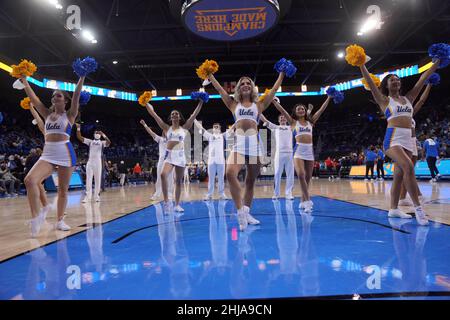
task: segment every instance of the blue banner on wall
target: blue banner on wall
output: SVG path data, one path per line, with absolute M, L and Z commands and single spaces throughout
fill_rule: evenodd
M 277 24 L 279 17 L 279 8 L 278 1 L 274 0 L 195 0 L 193 1 L 186 1 L 182 10 L 182 19 L 187 29 L 199 36 L 205 38 L 218 41 L 234 41 L 252 38 L 260 35 L 269 30 Z

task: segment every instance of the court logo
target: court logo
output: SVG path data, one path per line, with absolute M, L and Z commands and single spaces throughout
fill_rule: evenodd
M 67 278 L 66 285 L 66 287 L 70 290 L 74 290 L 74 289 L 78 290 L 81 289 L 81 270 L 79 266 L 75 265 L 71 265 L 67 267 L 66 272 L 66 273 L 71 275 Z
M 366 272 L 369 274 L 371 274 L 366 281 L 366 287 L 370 290 L 377 290 L 381 289 L 381 268 L 376 265 L 372 265 L 367 267 Z

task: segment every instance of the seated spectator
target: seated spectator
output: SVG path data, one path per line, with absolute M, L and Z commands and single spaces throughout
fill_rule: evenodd
M 6 190 L 6 195 L 17 196 L 19 191 L 20 185 L 21 184 L 20 180 L 15 177 L 10 171 L 5 162 L 3 162 L 0 166 L 0 187 L 5 190 Z M 9 184 L 9 188 L 8 190 L 8 186 Z
M 142 174 L 142 169 L 139 163 L 136 163 L 136 164 L 133 169 L 133 173 L 136 179 L 140 177 L 139 176 Z

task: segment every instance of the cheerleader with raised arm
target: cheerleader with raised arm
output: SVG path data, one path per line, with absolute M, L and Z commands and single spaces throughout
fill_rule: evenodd
M 313 127 L 319 119 L 330 103 L 331 99 L 334 99 L 335 103 L 341 103 L 343 100 L 343 94 L 333 88 L 327 92 L 327 98 L 319 109 L 312 115 L 313 107 L 310 103 L 307 108 L 305 104 L 298 104 L 293 107 L 291 115 L 284 109 L 278 101 L 274 100 L 273 102 L 275 106 L 286 119 L 289 124 L 293 129 L 295 138 L 294 164 L 300 184 L 302 195 L 299 207 L 306 213 L 311 213 L 313 209 L 313 203 L 310 197 L 309 187 L 312 176 L 314 165 L 313 134 Z
M 56 225 L 57 230 L 68 231 L 71 229 L 63 220 L 68 198 L 68 191 L 70 180 L 76 164 L 76 155 L 70 140 L 71 130 L 79 111 L 79 101 L 84 81 L 87 74 L 96 70 L 97 64 L 93 58 L 87 58 L 83 60 L 77 60 L 74 64 L 75 73 L 80 77 L 73 94 L 71 98 L 67 92 L 59 90 L 54 90 L 51 101 L 51 109 L 46 108 L 31 87 L 27 80 L 25 75 L 20 76 L 21 81 L 24 86 L 24 90 L 39 113 L 45 120 L 45 143 L 43 153 L 39 160 L 33 167 L 25 178 L 25 182 L 28 200 L 30 205 L 32 218 L 31 223 L 31 233 L 34 238 L 39 232 L 43 221 L 41 216 L 43 210 L 39 210 L 40 204 L 40 191 L 39 186 L 43 180 L 50 176 L 56 168 L 58 176 L 57 224 Z
M 441 62 L 436 56 L 430 69 L 423 73 L 412 89 L 405 94 L 402 94 L 402 83 L 400 78 L 396 74 L 391 74 L 385 77 L 379 86 L 377 84 L 377 78 L 369 73 L 365 65 L 367 60 L 364 50 L 360 47 L 356 46 L 352 46 L 347 49 L 347 61 L 351 64 L 359 67 L 366 83 L 370 90 L 376 102 L 387 119 L 387 128 L 383 146 L 386 155 L 395 162 L 394 177 L 391 192 L 390 209 L 388 214 L 390 218 L 403 218 L 408 219 L 412 217 L 404 213 L 398 209 L 401 187 L 404 180 L 406 189 L 410 195 L 414 206 L 416 220 L 421 225 L 428 225 L 428 221 L 419 200 L 418 187 L 414 172 L 414 166 L 411 158 L 414 150 L 413 141 L 411 138 L 411 131 L 414 109 L 412 104 L 420 93 L 430 75 L 438 68 Z
M 236 86 L 234 95 L 230 95 L 220 84 L 216 79 L 213 74 L 218 69 L 199 68 L 198 73 L 202 78 L 207 78 L 213 85 L 220 95 L 225 105 L 232 113 L 235 119 L 236 126 L 234 146 L 227 160 L 226 176 L 230 187 L 230 191 L 235 205 L 238 211 L 238 217 L 239 227 L 241 231 L 245 230 L 249 224 L 257 224 L 261 223 L 250 214 L 250 209 L 252 204 L 254 193 L 254 185 L 259 174 L 261 161 L 259 157 L 262 155 L 258 132 L 258 125 L 261 113 L 268 108 L 276 93 L 283 81 L 285 75 L 292 76 L 296 73 L 296 69 L 291 62 L 285 59 L 281 59 L 276 65 L 275 68 L 279 73 L 277 80 L 263 101 L 258 101 L 258 94 L 254 81 L 248 77 L 241 77 Z M 245 164 L 246 172 L 244 194 L 242 194 L 242 189 L 237 176 Z
M 156 113 L 152 105 L 146 102 L 146 108 L 149 114 L 154 118 L 158 125 L 163 131 L 163 135 L 167 137 L 167 142 L 166 153 L 164 159 L 164 165 L 161 174 L 162 191 L 164 198 L 164 208 L 166 213 L 169 213 L 172 209 L 171 204 L 169 201 L 169 180 L 171 177 L 172 171 L 175 171 L 175 205 L 174 210 L 177 212 L 184 212 L 184 209 L 180 206 L 181 188 L 184 172 L 186 165 L 186 158 L 184 145 L 187 132 L 192 126 L 195 119 L 199 113 L 203 105 L 203 100 L 200 100 L 196 108 L 189 118 L 185 121 L 181 113 L 177 110 L 173 110 L 170 114 L 169 120 L 170 124 L 165 123 Z

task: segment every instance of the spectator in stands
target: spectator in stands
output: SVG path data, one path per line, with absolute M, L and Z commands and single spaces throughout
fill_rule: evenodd
M 385 156 L 380 146 L 378 145 L 376 149 L 377 159 L 377 178 L 379 181 L 383 181 L 385 177 L 384 172 L 384 162 Z M 381 172 L 381 176 L 380 174 Z
M 370 146 L 366 151 L 365 154 L 366 170 L 365 181 L 369 181 L 368 173 L 371 171 L 371 179 L 369 180 L 373 181 L 374 179 L 374 169 L 375 161 L 377 158 L 377 153 L 375 152 L 375 148 L 374 146 Z
M 127 168 L 123 160 L 121 160 L 119 165 L 118 166 L 118 170 L 120 178 L 120 185 L 123 186 L 126 182 L 128 185 L 127 176 Z
M 13 175 L 5 162 L 3 162 L 0 166 L 0 187 L 5 190 L 8 190 L 7 186 L 9 185 L 9 194 L 8 192 L 5 194 L 13 196 L 17 196 L 20 188 L 20 184 L 21 184 L 20 180 Z
M 328 157 L 325 161 L 325 165 L 327 170 L 327 172 L 329 176 L 329 180 L 330 182 L 333 178 L 334 180 L 333 169 L 333 162 L 331 158 L 332 157 Z
M 133 173 L 136 179 L 138 179 L 142 173 L 142 169 L 139 163 L 136 163 L 136 164 L 133 169 Z
M 430 182 L 437 182 L 436 177 L 439 178 L 440 176 L 439 172 L 436 165 L 437 160 L 439 157 L 439 145 L 437 141 L 436 142 L 436 137 L 433 137 L 429 136 L 429 138 L 425 141 L 423 149 L 423 157 L 426 157 L 426 160 L 431 174 L 432 180 L 431 178 Z

